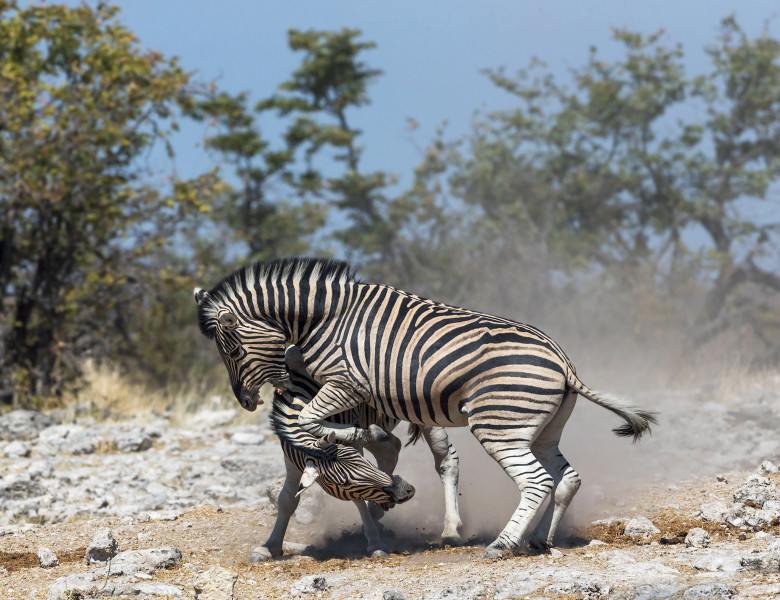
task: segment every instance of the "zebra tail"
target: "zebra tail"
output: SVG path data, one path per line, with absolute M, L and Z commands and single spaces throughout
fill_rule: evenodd
M 405 445 L 405 446 L 409 446 L 415 444 L 422 436 L 422 427 L 413 423 L 409 423 L 407 432 L 409 436 L 409 439 Z
M 638 441 L 645 432 L 651 433 L 651 424 L 657 424 L 656 413 L 644 410 L 612 394 L 597 392 L 590 389 L 570 370 L 567 376 L 567 384 L 577 393 L 618 415 L 627 422 L 623 425 L 612 430 L 619 437 L 633 437 L 634 442 Z

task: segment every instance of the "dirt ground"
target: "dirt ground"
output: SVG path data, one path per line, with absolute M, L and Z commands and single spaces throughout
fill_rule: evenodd
M 637 542 L 622 535 L 622 525 L 607 523 L 565 530 L 558 554 L 531 554 L 500 561 L 483 560 L 484 540 L 472 540 L 461 548 L 441 547 L 431 540 L 386 538 L 394 552 L 387 558 L 362 558 L 362 537 L 355 531 L 320 543 L 304 555 L 292 556 L 269 563 L 251 564 L 246 560 L 252 549 L 268 536 L 276 514 L 270 505 L 256 510 L 221 508 L 211 504 L 191 509 L 174 521 L 124 522 L 111 518 L 55 524 L 0 537 L 0 562 L 8 574 L 0 576 L 0 599 L 43 599 L 55 578 L 94 569 L 84 561 L 84 551 L 98 527 L 111 527 L 123 550 L 174 546 L 182 551 L 183 559 L 175 568 L 157 573 L 154 580 L 181 585 L 190 599 L 194 596 L 192 583 L 198 572 L 219 565 L 239 575 L 233 597 L 243 599 L 307 596 L 321 598 L 381 598 L 390 590 L 409 598 L 598 598 L 683 597 L 683 591 L 668 596 L 636 595 L 637 581 L 615 581 L 611 586 L 591 591 L 561 588 L 545 591 L 545 581 L 532 593 L 519 595 L 503 584 L 520 573 L 557 573 L 560 577 L 607 574 L 619 554 L 622 561 L 676 568 L 675 580 L 681 590 L 709 581 L 725 581 L 739 589 L 765 590 L 768 595 L 780 579 L 780 574 L 754 571 L 729 574 L 703 572 L 679 563 L 684 537 L 692 527 L 704 527 L 713 538 L 712 546 L 720 545 L 740 555 L 756 551 L 767 538 L 780 537 L 780 523 L 773 523 L 760 530 L 701 521 L 695 514 L 703 499 L 727 498 L 747 474 L 739 473 L 718 479 L 712 477 L 637 490 L 635 511 L 651 519 L 661 533 Z M 57 568 L 43 569 L 38 566 L 37 549 L 43 545 L 55 551 L 61 563 Z M 306 543 L 315 527 L 292 523 L 287 540 Z M 324 576 L 328 589 L 300 591 L 301 579 L 314 574 Z M 593 539 L 604 541 L 603 545 L 588 544 Z M 780 483 L 779 476 L 773 476 L 773 483 Z M 646 583 L 653 583 L 652 573 Z

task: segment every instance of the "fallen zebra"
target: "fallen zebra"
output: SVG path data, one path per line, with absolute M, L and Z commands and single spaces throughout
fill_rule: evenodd
M 367 552 L 374 556 L 386 555 L 386 547 L 380 537 L 376 520 L 387 510 L 410 499 L 415 489 L 398 475 L 390 476 L 397 463 L 401 441 L 381 428 L 393 428 L 396 423 L 374 413 L 372 421 L 370 412 L 360 416 L 354 411 L 335 416 L 331 424 L 342 429 L 353 428 L 361 423 L 371 430 L 380 441 L 354 442 L 350 445 L 334 444 L 334 433 L 325 438 L 318 438 L 300 428 L 297 423 L 299 413 L 320 388 L 304 371 L 297 347 L 290 347 L 285 355 L 291 382 L 285 390 L 276 390 L 270 417 L 272 427 L 280 440 L 285 459 L 286 478 L 279 496 L 277 518 L 269 539 L 261 546 L 254 549 L 249 562 L 265 561 L 282 555 L 284 537 L 291 517 L 298 506 L 300 494 L 315 481 L 330 495 L 343 500 L 352 500 L 358 508 L 367 542 Z M 448 442 L 445 431 L 434 432 L 434 439 L 442 437 L 447 452 L 437 460 L 437 468 L 444 461 L 448 461 L 448 468 L 440 471 L 445 488 L 451 488 L 449 494 L 456 498 L 457 490 L 457 455 Z M 455 500 L 454 515 L 447 515 L 453 533 L 448 537 L 444 535 L 446 543 L 458 543 L 460 522 Z M 366 448 L 376 457 L 379 468 L 370 463 L 352 445 Z M 431 439 L 431 431 L 420 431 L 427 441 Z M 376 506 L 367 505 L 367 501 Z

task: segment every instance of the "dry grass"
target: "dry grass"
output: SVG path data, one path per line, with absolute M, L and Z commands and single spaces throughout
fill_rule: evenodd
M 228 382 L 227 374 L 221 371 L 199 377 L 184 377 L 185 381 L 165 386 L 154 386 L 137 381 L 125 375 L 115 366 L 106 363 L 98 364 L 93 361 L 87 361 L 84 366 L 84 384 L 77 396 L 65 404 L 72 416 L 85 413 L 99 420 L 152 419 L 161 417 L 168 418 L 174 426 L 186 426 L 197 412 L 205 409 L 214 410 L 236 409 L 237 414 L 235 422 L 255 423 L 257 418 L 242 410 L 234 398 Z M 266 404 L 260 406 L 260 410 L 269 405 L 270 398 L 265 393 Z

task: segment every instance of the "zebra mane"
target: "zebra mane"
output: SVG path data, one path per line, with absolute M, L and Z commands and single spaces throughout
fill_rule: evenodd
M 274 282 L 291 281 L 314 278 L 323 282 L 335 282 L 344 283 L 356 280 L 349 264 L 341 260 L 306 257 L 295 257 L 253 262 L 253 264 L 239 268 L 227 276 L 208 292 L 207 297 L 199 306 L 198 317 L 201 331 L 207 338 L 213 338 L 215 333 L 216 306 L 239 293 L 242 288 L 255 286 L 262 281 Z

